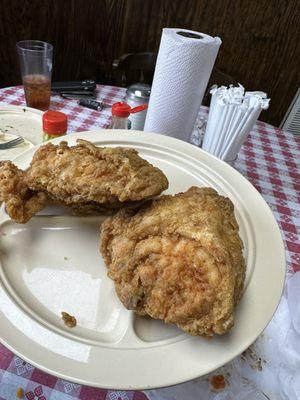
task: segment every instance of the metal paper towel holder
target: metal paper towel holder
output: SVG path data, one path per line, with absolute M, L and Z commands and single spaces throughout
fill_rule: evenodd
M 177 34 L 188 38 L 199 39 L 203 39 L 203 36 L 199 35 L 201 34 L 197 34 L 192 32 L 181 31 L 176 32 Z

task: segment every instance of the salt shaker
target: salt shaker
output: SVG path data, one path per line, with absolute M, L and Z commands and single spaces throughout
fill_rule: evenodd
M 112 109 L 112 120 L 110 128 L 113 129 L 128 129 L 128 118 L 130 114 L 131 108 L 128 104 L 120 102 L 113 104 Z
M 123 102 L 119 102 L 112 105 L 112 122 L 110 128 L 113 129 L 129 129 L 130 124 L 128 118 L 130 114 L 134 114 L 144 112 L 148 106 L 147 104 L 142 104 L 136 107 L 132 108 L 126 103 Z
M 147 84 L 141 83 L 136 83 L 130 86 L 129 86 L 126 92 L 126 103 L 130 105 L 131 107 L 135 107 L 144 104 L 148 104 L 151 90 L 151 86 Z M 145 122 L 147 110 L 136 113 L 130 116 L 131 125 L 131 129 L 136 130 L 143 130 Z

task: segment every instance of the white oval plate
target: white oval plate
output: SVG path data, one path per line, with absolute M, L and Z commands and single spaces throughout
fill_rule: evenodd
M 43 139 L 42 130 L 42 118 L 43 112 L 34 108 L 18 106 L 11 106 L 0 106 L 0 134 L 5 133 L 15 135 L 19 135 L 23 137 L 33 144 L 36 145 L 41 144 Z
M 18 156 L 34 146 L 31 142 L 26 139 L 22 142 L 22 143 L 15 147 L 13 147 L 9 149 L 4 150 L 0 150 L 0 161 L 7 160 L 12 160 Z M 4 143 L 15 139 L 19 137 L 19 135 L 12 134 L 8 133 L 0 133 L 0 143 Z
M 73 217 L 69 215 L 54 216 L 42 215 L 35 217 L 26 225 L 15 224 L 6 215 L 3 206 L 0 214 L 1 244 L 0 288 L 0 336 L 2 343 L 24 359 L 47 372 L 65 379 L 92 386 L 119 389 L 143 389 L 172 385 L 204 375 L 228 362 L 248 347 L 260 334 L 271 318 L 279 302 L 284 284 L 285 270 L 285 254 L 280 232 L 271 211 L 261 196 L 251 184 L 230 166 L 194 146 L 170 137 L 131 131 L 105 131 L 72 134 L 65 138 L 72 146 L 79 137 L 103 146 L 123 146 L 136 148 L 142 156 L 164 171 L 170 182 L 169 194 L 186 190 L 193 185 L 213 187 L 233 201 L 241 235 L 244 242 L 247 271 L 245 293 L 236 311 L 235 325 L 229 334 L 209 340 L 198 337 L 189 337 L 176 328 L 155 320 L 137 317 L 122 306 L 115 295 L 113 284 L 106 276 L 106 268 L 98 250 L 99 228 L 102 217 Z M 72 329 L 65 327 L 60 318 L 60 311 L 66 311 L 77 318 L 77 326 Z M 18 166 L 25 169 L 28 165 L 36 149 L 31 149 L 14 160 Z M 45 215 L 55 211 L 46 210 Z M 52 141 L 58 144 L 60 138 Z

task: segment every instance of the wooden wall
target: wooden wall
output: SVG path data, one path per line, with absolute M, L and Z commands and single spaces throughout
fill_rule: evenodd
M 299 85 L 300 33 L 300 0 L 113 0 L 0 0 L 0 86 L 12 85 L 20 82 L 17 58 L 15 52 L 15 43 L 22 39 L 38 39 L 51 42 L 55 47 L 54 80 L 77 79 L 92 77 L 101 82 L 113 83 L 113 79 L 111 67 L 113 59 L 127 52 L 150 51 L 157 51 L 162 27 L 175 27 L 192 29 L 220 36 L 223 42 L 216 64 L 221 71 L 232 76 L 249 90 L 265 90 L 271 98 L 271 108 L 260 117 L 276 126 L 280 123 Z

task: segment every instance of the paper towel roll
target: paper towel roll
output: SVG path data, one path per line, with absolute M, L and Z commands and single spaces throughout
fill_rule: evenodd
M 182 29 L 170 28 L 165 28 L 163 31 L 158 55 L 144 130 L 145 131 L 159 133 L 178 138 L 183 140 L 188 141 L 192 132 L 203 97 L 221 42 L 220 38 L 211 36 L 201 33 Z

